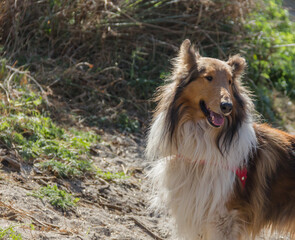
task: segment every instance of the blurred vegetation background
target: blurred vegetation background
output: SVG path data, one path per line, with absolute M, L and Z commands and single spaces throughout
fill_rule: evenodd
M 229 55 L 239 53 L 247 59 L 248 69 L 244 80 L 254 93 L 257 109 L 270 123 L 283 126 L 291 114 L 286 114 L 285 104 L 291 104 L 291 100 L 295 98 L 295 23 L 290 21 L 288 11 L 282 7 L 282 0 L 186 0 L 165 0 L 161 1 L 149 0 L 25 0 L 21 1 L 3 0 L 0 4 L 0 49 L 2 61 L 1 84 L 2 113 L 6 108 L 5 113 L 13 111 L 12 101 L 34 103 L 28 109 L 38 108 L 38 113 L 45 113 L 53 119 L 68 125 L 81 124 L 92 126 L 115 127 L 121 131 L 134 132 L 147 125 L 153 105 L 151 100 L 153 93 L 170 71 L 170 59 L 175 56 L 182 41 L 187 38 L 194 42 L 202 55 L 220 58 L 226 60 Z M 275 99 L 281 99 L 277 105 Z M 7 110 L 7 104 L 11 109 Z

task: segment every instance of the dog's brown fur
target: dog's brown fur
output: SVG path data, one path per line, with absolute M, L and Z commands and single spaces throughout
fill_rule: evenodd
M 159 102 L 154 115 L 154 125 L 161 113 L 165 115 L 165 124 L 157 127 L 165 129 L 160 134 L 161 140 L 168 139 L 170 143 L 158 141 L 171 147 L 167 151 L 161 150 L 159 156 L 165 157 L 179 154 L 179 146 L 178 141 L 182 141 L 181 137 L 186 137 L 178 133 L 186 122 L 193 122 L 197 123 L 207 118 L 200 106 L 203 100 L 209 109 L 221 115 L 220 103 L 224 101 L 232 102 L 233 108 L 229 115 L 224 115 L 225 121 L 222 127 L 214 129 L 214 138 L 216 138 L 216 146 L 224 157 L 235 139 L 244 137 L 238 135 L 239 128 L 253 113 L 253 104 L 247 90 L 242 86 L 240 79 L 246 65 L 245 59 L 237 55 L 232 57 L 226 62 L 217 59 L 201 57 L 194 49 L 189 40 L 185 40 L 182 45 L 178 57 L 175 61 L 174 68 L 170 82 L 160 89 L 156 101 Z M 244 188 L 237 176 L 233 190 L 226 204 L 231 223 L 224 227 L 222 221 L 219 222 L 220 231 L 230 231 L 222 236 L 232 236 L 227 239 L 241 239 L 246 235 L 254 237 L 265 227 L 271 227 L 280 231 L 295 232 L 295 137 L 289 134 L 271 127 L 265 124 L 253 123 L 252 128 L 255 133 L 257 143 L 250 152 L 247 161 L 248 177 Z M 149 139 L 148 151 L 153 152 L 158 146 L 153 146 L 154 136 Z M 238 233 L 231 235 L 231 230 Z M 200 160 L 206 162 L 205 158 Z
M 228 208 L 238 210 L 240 221 L 246 224 L 248 232 L 254 237 L 265 227 L 270 227 L 274 230 L 278 230 L 284 232 L 295 233 L 295 157 L 294 153 L 295 149 L 295 138 L 291 135 L 279 130 L 272 128 L 265 124 L 255 124 L 254 127 L 258 142 L 257 150 L 249 161 L 248 170 L 248 177 L 244 190 L 237 181 L 235 192 L 228 204 Z

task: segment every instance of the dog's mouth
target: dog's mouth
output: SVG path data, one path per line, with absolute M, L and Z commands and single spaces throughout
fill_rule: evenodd
M 213 111 L 208 108 L 203 100 L 200 101 L 200 106 L 202 111 L 206 117 L 206 118 L 210 125 L 217 128 L 223 125 L 224 121 L 224 116 Z

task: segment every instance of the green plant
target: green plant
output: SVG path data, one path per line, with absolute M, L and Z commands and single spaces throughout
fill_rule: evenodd
M 98 168 L 97 167 L 96 172 L 97 176 L 107 181 L 111 181 L 117 179 L 126 179 L 130 176 L 127 176 L 124 172 L 120 172 L 114 173 L 107 171 L 109 172 L 106 172 Z
M 91 171 L 91 163 L 90 159 L 81 159 L 81 155 L 89 156 L 90 145 L 98 141 L 98 137 L 92 133 L 88 132 L 87 134 L 76 130 L 68 131 L 57 126 L 49 117 L 45 117 L 39 114 L 34 117 L 25 115 L 21 112 L 15 114 L 11 114 L 8 116 L 0 116 L 0 140 L 10 147 L 14 146 L 24 160 L 33 162 L 33 160 L 43 158 L 47 160 L 40 162 L 35 166 L 46 167 L 58 175 L 65 177 L 69 177 L 82 174 Z
M 0 239 L 13 240 L 22 240 L 22 238 L 21 234 L 18 233 L 14 230 L 15 226 L 10 226 L 4 229 L 0 228 Z
M 130 132 L 135 132 L 139 131 L 140 125 L 139 126 L 139 121 L 137 119 L 133 119 L 129 117 L 126 113 L 121 113 L 120 115 L 119 113 L 117 120 L 116 120 L 118 127 L 122 130 L 124 130 Z
M 294 99 L 295 97 L 295 49 L 292 45 L 295 41 L 295 23 L 290 21 L 288 13 L 282 6 L 282 0 L 275 0 L 265 1 L 267 0 L 258 2 L 257 10 L 252 12 L 248 18 L 247 24 L 245 24 L 246 37 L 243 41 L 243 51 L 246 52 L 247 61 L 249 65 L 248 75 L 251 80 L 250 85 L 254 91 L 256 96 L 256 107 L 268 120 L 275 122 L 278 117 L 273 108 L 273 98 L 272 89 L 278 90 Z
M 46 187 L 42 187 L 37 191 L 36 191 L 31 195 L 38 198 L 47 200 L 51 205 L 61 209 L 63 210 L 67 210 L 76 206 L 76 204 L 79 200 L 79 198 L 75 198 L 70 194 L 63 190 L 61 190 L 55 185 L 51 186 L 47 185 Z
M 34 85 L 29 83 L 27 73 L 19 73 L 20 71 L 16 69 L 11 70 L 12 68 L 8 66 L 4 60 L 0 68 L 0 94 L 4 94 L 5 97 L 0 98 L 0 141 L 5 144 L 8 148 L 14 148 L 25 161 L 32 163 L 34 162 L 35 166 L 43 169 L 47 169 L 57 175 L 63 177 L 83 176 L 85 174 L 92 174 L 93 170 L 92 163 L 90 159 L 90 147 L 94 144 L 100 142 L 100 137 L 90 131 L 84 132 L 74 128 L 66 129 L 59 126 L 50 118 L 50 114 L 46 111 L 44 98 L 41 91 L 36 89 Z

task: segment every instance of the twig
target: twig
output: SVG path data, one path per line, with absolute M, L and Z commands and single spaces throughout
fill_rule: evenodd
M 122 76 L 123 80 L 124 78 L 124 73 L 122 69 L 116 66 L 111 66 L 103 69 L 99 72 L 100 74 L 106 72 L 110 70 L 115 70 L 120 72 Z
M 16 72 L 13 73 L 9 76 L 8 81 L 7 78 L 4 80 L 4 83 L 6 83 L 6 80 L 7 82 L 6 86 L 7 84 L 8 94 L 11 90 L 10 83 L 14 76 L 15 76 Z
M 206 31 L 202 31 L 206 36 L 218 49 L 223 56 L 223 57 L 227 57 L 226 56 L 224 52 L 220 47 L 210 36 Z
M 273 48 L 286 47 L 295 47 L 295 43 L 291 43 L 293 44 L 286 44 L 278 45 L 274 45 Z
M 99 199 L 99 201 L 100 202 L 96 203 L 95 202 L 84 199 L 79 200 L 81 201 L 91 205 L 98 207 L 98 208 L 105 207 L 116 210 L 121 211 L 123 211 L 123 208 L 119 206 L 111 204 L 106 203 L 102 203 Z
M 179 50 L 179 47 L 176 46 L 170 43 L 165 42 L 157 39 L 153 38 L 150 37 L 149 39 L 161 45 L 167 46 L 174 50 L 175 52 Z
M 57 179 L 56 178 L 56 176 L 34 176 L 33 178 L 34 180 L 43 179 L 44 181 L 44 179 L 48 181 L 49 180 Z
M 57 79 L 48 85 L 48 89 L 49 88 L 61 80 L 61 78 L 57 78 Z
M 164 239 L 153 232 L 146 226 L 134 216 L 130 216 L 130 217 L 136 224 L 142 228 L 151 236 L 155 239 L 158 240 L 164 240 Z
M 10 99 L 9 94 L 8 92 L 2 84 L 1 82 L 0 85 L 0 86 L 4 91 L 5 92 L 8 103 L 10 103 Z
M 84 66 L 86 65 L 87 66 L 90 68 L 94 67 L 93 66 L 93 65 L 87 62 L 79 62 L 81 63 L 77 63 L 75 66 L 75 67 Z
M 21 167 L 21 163 L 16 159 L 10 158 L 12 157 L 4 156 L 6 157 L 1 158 L 3 157 L 0 157 L 0 161 L 3 165 L 4 162 L 7 162 L 12 167 L 18 171 L 20 171 Z
M 168 28 L 162 27 L 158 25 L 156 25 L 144 22 L 141 22 L 134 18 L 129 15 L 121 10 L 118 6 L 116 6 L 111 2 L 106 2 L 109 4 L 113 7 L 119 12 L 130 20 L 136 25 L 140 27 L 145 26 L 162 30 L 173 33 L 179 33 L 179 31 L 172 30 Z M 122 23 L 119 23 L 119 25 L 122 25 Z M 130 24 L 129 22 L 128 24 Z
M 45 96 L 45 100 L 47 104 L 49 104 L 46 94 L 46 93 L 40 84 L 30 75 L 28 71 L 21 71 L 17 69 L 7 65 L 5 67 L 10 70 L 20 74 L 23 74 L 29 78 L 37 85 L 44 96 Z
M 23 210 L 19 210 L 15 208 L 10 205 L 3 203 L 5 202 L 0 201 L 0 205 L 1 205 L 12 210 L 18 214 L 23 215 L 24 215 L 30 218 L 34 221 L 45 227 L 51 226 L 49 227 L 59 228 L 58 226 L 51 224 L 45 223 L 41 221 L 40 221 L 31 215 L 27 213 Z
M 198 16 L 196 24 L 196 26 L 198 26 L 201 20 L 203 8 L 203 4 L 201 3 Z
M 126 13 L 125 12 L 121 12 L 123 11 L 117 6 L 111 2 L 106 2 L 113 7 L 120 13 L 132 21 L 137 25 L 142 26 L 142 23 L 132 17 Z
M 0 207 L 1 205 L 12 210 L 18 214 L 24 216 L 28 217 L 35 222 L 44 227 L 50 228 L 54 228 L 59 230 L 63 232 L 65 232 L 69 234 L 73 234 L 72 233 L 66 230 L 60 228 L 59 226 L 52 224 L 41 221 L 37 219 L 30 214 L 24 211 L 23 209 L 19 210 L 15 208 L 10 205 L 3 203 L 5 202 L 0 201 Z

